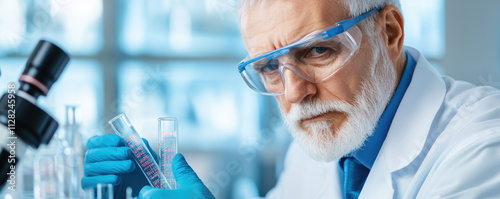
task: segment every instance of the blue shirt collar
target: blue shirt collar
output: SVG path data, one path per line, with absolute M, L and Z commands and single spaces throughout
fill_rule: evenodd
M 363 147 L 353 152 L 346 156 L 354 157 L 366 167 L 369 169 L 371 169 L 375 160 L 386 137 L 394 116 L 403 97 L 411 81 L 416 64 L 415 60 L 409 53 L 405 52 L 407 59 L 406 65 L 403 74 L 399 83 L 391 99 L 386 108 L 382 114 L 374 130 L 373 135 L 368 138 L 365 142 Z

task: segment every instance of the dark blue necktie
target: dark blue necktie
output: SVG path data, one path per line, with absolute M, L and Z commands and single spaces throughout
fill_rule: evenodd
M 356 199 L 358 198 L 362 188 L 370 170 L 363 165 L 353 157 L 344 157 L 339 161 L 340 165 L 344 172 L 344 199 Z

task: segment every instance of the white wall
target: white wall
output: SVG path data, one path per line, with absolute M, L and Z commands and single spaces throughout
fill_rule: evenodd
M 446 74 L 460 80 L 464 80 L 479 85 L 488 85 L 500 88 L 500 0 L 480 0 L 476 1 L 468 0 L 445 0 L 445 54 L 442 60 L 444 70 Z

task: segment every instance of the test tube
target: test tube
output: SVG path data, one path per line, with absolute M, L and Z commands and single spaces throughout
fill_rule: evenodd
M 37 199 L 53 198 L 57 198 L 61 197 L 59 191 L 60 187 L 58 185 L 56 163 L 55 157 L 48 155 L 42 154 L 36 158 L 34 162 L 34 184 L 33 182 L 34 188 L 34 198 Z
M 161 165 L 160 163 L 161 170 L 163 174 L 171 186 L 172 189 L 176 189 L 177 187 L 176 181 L 172 171 L 172 160 L 177 152 L 178 124 L 178 120 L 175 118 L 162 117 L 158 119 L 158 129 L 159 143 L 160 157 Z
M 113 199 L 113 185 L 111 184 L 99 184 L 101 183 L 97 184 L 97 188 L 96 194 L 97 192 L 96 199 Z
M 161 172 L 160 168 L 154 159 L 151 153 L 132 125 L 128 119 L 125 114 L 122 113 L 117 116 L 108 122 L 112 127 L 116 134 L 117 134 L 124 138 L 129 148 L 132 152 L 135 162 L 139 166 L 151 185 L 152 186 L 158 188 L 167 188 L 172 189 L 165 177 Z

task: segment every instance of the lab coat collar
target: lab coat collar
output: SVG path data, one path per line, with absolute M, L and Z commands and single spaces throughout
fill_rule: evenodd
M 440 75 L 435 71 L 427 60 L 415 48 L 405 47 L 409 54 L 415 58 L 418 57 L 416 66 L 412 81 L 409 86 L 396 113 L 390 128 L 386 139 L 381 149 L 381 155 L 385 155 L 388 171 L 393 172 L 406 166 L 414 160 L 423 148 L 430 128 L 435 115 L 439 109 L 445 96 L 446 90 L 445 84 Z
M 373 133 L 365 142 L 363 147 L 351 153 L 351 155 L 355 158 L 362 164 L 369 169 L 371 169 L 385 139 L 391 125 L 396 112 L 408 87 L 411 82 L 416 65 L 416 59 L 415 59 L 407 53 L 405 52 L 407 59 L 403 74 L 400 81 L 396 88 L 392 97 L 377 123 Z
M 373 194 L 384 196 L 384 198 L 392 198 L 394 191 L 392 185 L 391 173 L 407 166 L 413 161 L 422 150 L 434 117 L 439 109 L 445 96 L 446 89 L 445 84 L 440 75 L 434 70 L 430 64 L 417 50 L 410 47 L 405 47 L 405 49 L 417 62 L 411 82 L 397 110 L 386 138 L 375 161 L 361 193 L 360 198 L 369 198 Z

